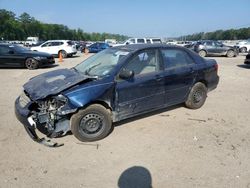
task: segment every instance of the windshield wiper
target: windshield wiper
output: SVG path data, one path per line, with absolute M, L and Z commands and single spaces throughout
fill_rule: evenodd
M 99 77 L 100 76 L 94 75 L 90 75 L 85 73 L 85 74 L 80 71 L 74 67 L 71 68 L 78 73 L 82 74 L 88 77 L 89 78 L 98 79 Z M 86 72 L 86 71 L 85 70 L 85 72 Z
M 89 74 L 91 70 L 94 70 L 92 69 L 100 65 L 102 63 L 99 63 L 87 69 L 84 73 L 89 76 L 92 76 Z

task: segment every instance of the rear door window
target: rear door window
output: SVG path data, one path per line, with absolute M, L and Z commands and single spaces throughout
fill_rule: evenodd
M 0 54 L 9 54 L 10 49 L 8 47 L 4 46 L 0 46 Z
M 213 42 L 209 41 L 208 41 L 204 43 L 206 44 L 205 45 L 209 46 L 213 46 Z
M 175 68 L 186 66 L 194 63 L 193 59 L 184 51 L 179 49 L 163 49 L 161 50 L 163 58 L 163 59 L 165 66 L 166 69 Z
M 162 43 L 161 39 L 152 39 L 153 43 Z
M 67 41 L 67 44 L 71 46 L 75 44 L 71 41 Z
M 145 40 L 143 39 L 137 39 L 137 43 L 145 43 Z

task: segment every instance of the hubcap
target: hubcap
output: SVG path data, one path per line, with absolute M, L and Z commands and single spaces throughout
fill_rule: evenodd
M 206 52 L 202 51 L 200 51 L 199 54 L 202 58 L 203 57 L 206 55 Z
M 200 90 L 196 90 L 198 91 L 195 91 L 193 95 L 194 101 L 196 103 L 198 103 L 202 100 L 203 96 L 203 92 Z
M 246 48 L 242 48 L 241 51 L 243 53 L 245 53 L 247 51 Z
M 230 51 L 229 53 L 229 57 L 233 57 L 234 56 L 234 52 Z
M 27 68 L 32 68 L 32 69 L 36 67 L 36 62 L 33 60 L 31 59 L 27 61 L 26 64 Z
M 91 135 L 96 134 L 102 129 L 103 125 L 103 116 L 100 115 L 95 113 L 90 113 L 92 114 L 88 114 L 83 117 L 80 122 L 80 132 L 83 132 L 81 133 Z

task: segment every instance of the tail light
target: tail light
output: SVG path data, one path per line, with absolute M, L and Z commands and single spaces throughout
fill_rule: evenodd
M 216 71 L 217 74 L 218 72 L 218 65 L 219 64 L 215 63 L 214 67 Z

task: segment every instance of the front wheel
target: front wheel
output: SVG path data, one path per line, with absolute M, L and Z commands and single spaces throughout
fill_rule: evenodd
M 185 103 L 186 107 L 190 108 L 191 109 L 197 109 L 201 107 L 205 103 L 207 95 L 207 88 L 203 83 L 199 82 L 195 84 L 192 88 L 188 96 L 188 98 L 186 102 Z
M 25 63 L 25 67 L 29 69 L 29 70 L 33 70 L 38 68 L 39 66 L 39 65 L 38 61 L 32 58 L 27 58 L 29 59 L 26 59 Z
M 95 105 L 91 105 L 85 109 L 81 110 L 77 113 L 72 116 L 70 122 L 72 134 L 79 140 L 83 142 L 87 142 L 96 141 L 101 139 L 107 136 L 110 132 L 112 128 L 112 122 L 111 115 L 110 111 L 101 105 L 97 104 L 93 104 Z

